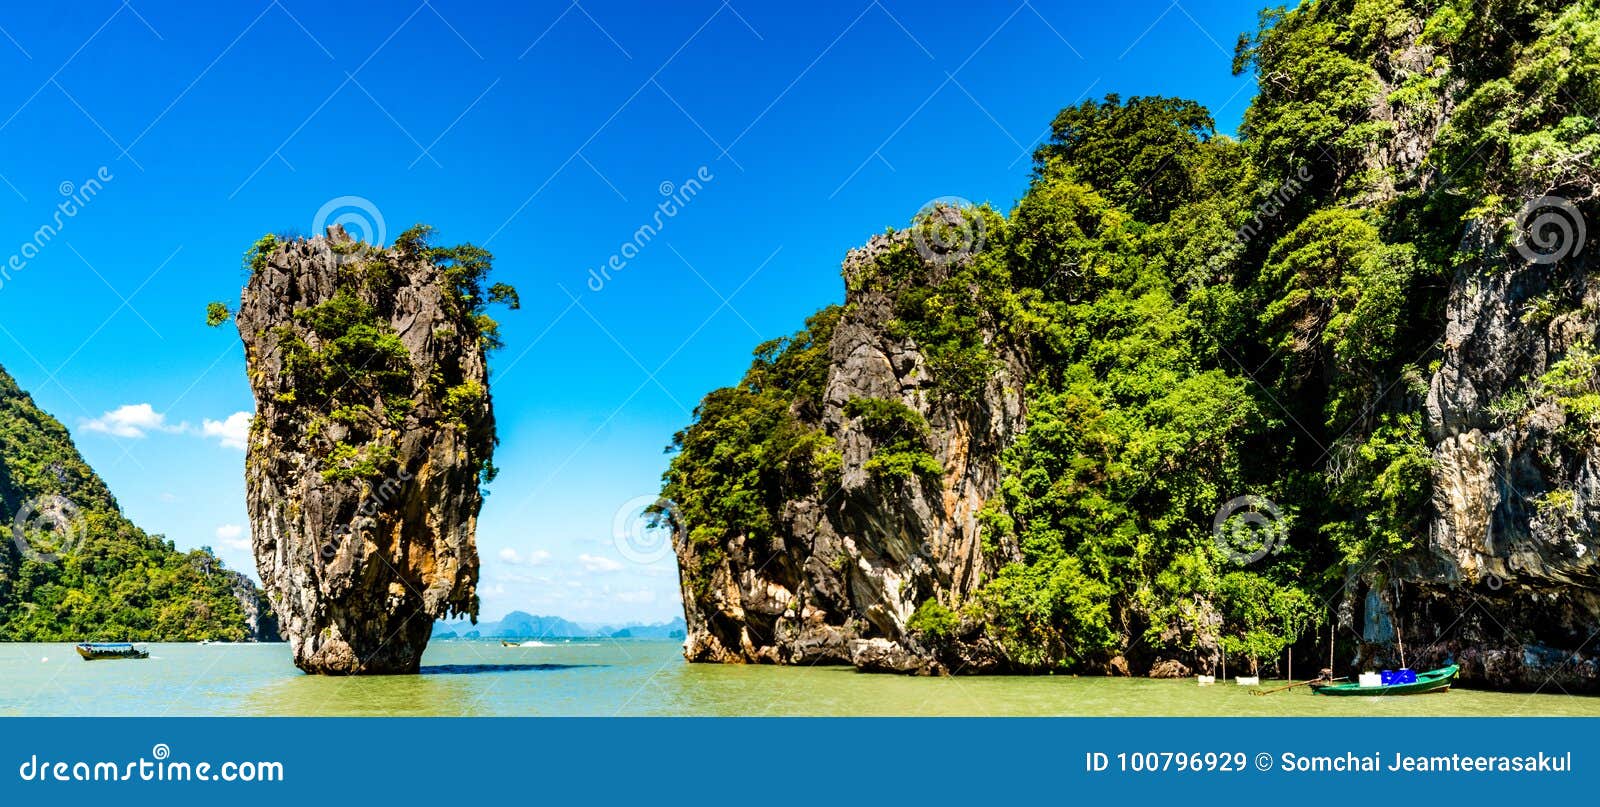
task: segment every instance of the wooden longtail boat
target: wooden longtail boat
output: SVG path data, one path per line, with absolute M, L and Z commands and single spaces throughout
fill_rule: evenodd
M 1418 694 L 1432 692 L 1442 692 L 1448 690 L 1460 669 L 1459 665 L 1451 665 L 1443 668 L 1417 674 L 1415 681 L 1403 683 L 1364 685 L 1355 682 L 1345 683 L 1312 683 L 1311 688 L 1316 694 L 1340 696 L 1381 696 Z
M 85 660 L 116 659 L 148 659 L 149 651 L 131 644 L 123 643 L 83 643 L 75 646 L 76 652 Z

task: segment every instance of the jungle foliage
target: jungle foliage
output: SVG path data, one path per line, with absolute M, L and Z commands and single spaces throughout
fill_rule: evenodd
M 493 442 L 493 420 L 483 415 L 488 392 L 481 383 L 463 377 L 460 366 L 418 367 L 382 308 L 391 303 L 402 262 L 424 262 L 435 267 L 444 308 L 461 326 L 436 329 L 435 338 L 474 340 L 484 351 L 500 348 L 499 323 L 486 312 L 491 304 L 520 309 L 520 298 L 514 286 L 489 282 L 494 256 L 486 249 L 469 243 L 450 246 L 436 245 L 434 227 L 419 223 L 399 234 L 389 248 L 354 241 L 330 242 L 327 247 L 339 255 L 337 291 L 321 303 L 294 311 L 293 320 L 274 326 L 289 386 L 278 402 L 300 406 L 306 418 L 291 425 L 308 438 L 322 437 L 331 423 L 340 423 L 346 436 L 325 449 L 322 474 L 329 481 L 376 479 L 393 471 L 394 442 L 416 407 L 413 375 L 424 374 L 445 416 L 435 425 L 465 430 L 486 441 Z M 299 239 L 296 235 L 264 235 L 245 254 L 246 273 L 260 272 L 278 249 Z M 217 327 L 232 319 L 232 309 L 220 301 L 207 304 L 207 325 Z M 498 471 L 486 456 L 478 461 L 480 482 L 491 482 Z
M 1259 30 L 1240 37 L 1234 70 L 1254 74 L 1259 90 L 1235 138 L 1219 135 L 1209 111 L 1181 98 L 1105 96 L 1061 111 L 1025 195 L 1006 217 L 984 207 L 966 212 L 985 232 L 984 249 L 954 265 L 931 267 L 908 248 L 889 250 L 848 286 L 894 292 L 893 334 L 916 342 L 946 402 L 981 398 L 1002 344 L 1028 354 L 1027 429 L 1005 453 L 1001 491 L 981 517 L 992 575 L 966 603 L 925 601 L 910 629 L 936 639 L 956 631 L 956 611 L 1000 644 L 1023 667 L 1077 669 L 1115 655 L 1220 645 L 1235 663 L 1271 658 L 1324 619 L 1349 567 L 1384 563 L 1415 549 L 1430 510 L 1432 459 L 1422 430 L 1426 379 L 1440 354 L 1446 289 L 1457 266 L 1475 256 L 1462 243 L 1469 221 L 1503 224 L 1524 200 L 1556 191 L 1582 203 L 1600 180 L 1600 95 L 1600 4 L 1593 0 L 1314 0 L 1262 13 Z M 713 550 L 736 535 L 769 535 L 780 503 L 825 476 L 830 448 L 816 416 L 834 308 L 792 340 L 764 347 L 742 385 L 709 394 L 692 426 L 678 435 L 665 489 L 695 542 Z M 1600 431 L 1593 354 L 1579 348 L 1496 416 L 1514 418 L 1532 396 L 1554 396 L 1580 432 Z M 1262 557 L 1241 564 L 1213 537 L 1213 519 L 1225 503 L 1246 493 L 1276 502 L 1283 541 Z M 929 472 L 913 439 L 880 464 L 898 474 Z M 850 402 L 857 416 L 906 419 L 883 404 Z
M 183 553 L 162 537 L 148 535 L 124 518 L 109 490 L 79 455 L 65 426 L 41 410 L 4 370 L 0 371 L 0 539 L 0 641 L 143 641 L 242 640 L 248 638 L 244 612 L 233 590 L 248 583 L 226 568 L 207 548 Z M 13 535 L 20 514 L 22 547 Z M 68 502 L 52 510 L 41 502 Z

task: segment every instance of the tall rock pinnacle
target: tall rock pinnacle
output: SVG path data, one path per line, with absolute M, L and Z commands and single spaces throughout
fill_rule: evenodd
M 297 667 L 315 674 L 415 673 L 435 619 L 478 613 L 475 524 L 482 502 L 480 484 L 493 476 L 494 424 L 484 352 L 496 343 L 494 322 L 481 313 L 488 301 L 515 303 L 515 292 L 507 286 L 481 287 L 492 258 L 478 247 L 430 247 L 427 227 L 413 228 L 386 249 L 358 243 L 336 225 L 322 238 L 284 240 L 268 235 L 246 256 L 251 274 L 236 317 L 257 407 L 246 460 L 247 499 L 258 571 L 288 635 Z

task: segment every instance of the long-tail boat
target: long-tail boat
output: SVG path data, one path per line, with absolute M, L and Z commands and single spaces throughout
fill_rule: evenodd
M 1447 691 L 1460 671 L 1459 665 L 1452 665 L 1442 668 L 1417 674 L 1389 676 L 1389 682 L 1385 683 L 1381 677 L 1378 681 L 1372 681 L 1369 677 L 1364 681 L 1341 683 L 1311 683 L 1311 688 L 1316 694 L 1338 696 L 1376 696 L 1405 695 Z
M 83 643 L 75 646 L 76 652 L 85 660 L 118 659 L 147 659 L 150 653 L 147 649 L 126 643 Z

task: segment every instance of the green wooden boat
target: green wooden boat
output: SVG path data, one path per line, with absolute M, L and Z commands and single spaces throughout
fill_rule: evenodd
M 1460 671 L 1459 665 L 1451 665 L 1443 668 L 1417 674 L 1414 682 L 1385 685 L 1363 686 L 1358 683 L 1311 683 L 1312 692 L 1323 695 L 1342 696 L 1378 696 L 1405 695 L 1447 691 Z

